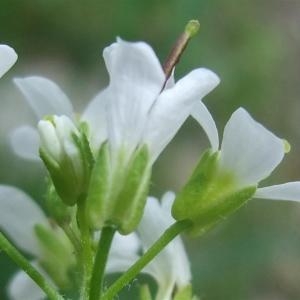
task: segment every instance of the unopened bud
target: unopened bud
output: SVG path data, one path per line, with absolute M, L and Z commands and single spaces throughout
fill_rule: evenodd
M 40 138 L 40 155 L 46 166 L 51 176 L 53 183 L 58 194 L 66 205 L 74 205 L 86 191 L 89 179 L 90 171 L 90 150 L 84 134 L 78 130 L 71 120 L 65 116 L 53 116 L 39 122 L 38 127 Z

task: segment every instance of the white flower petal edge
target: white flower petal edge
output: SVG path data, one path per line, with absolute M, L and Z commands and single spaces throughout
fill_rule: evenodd
M 107 120 L 106 118 L 108 97 L 105 96 L 106 90 L 99 93 L 93 98 L 84 111 L 81 120 L 87 123 L 89 127 L 88 138 L 90 142 L 91 147 L 96 154 L 97 151 L 103 142 L 107 139 L 108 135 L 107 130 Z
M 30 126 L 26 125 L 17 128 L 11 132 L 9 138 L 14 152 L 19 156 L 23 158 L 31 160 L 40 161 L 39 154 L 38 155 L 39 143 L 39 137 L 36 129 Z
M 113 151 L 124 146 L 129 153 L 135 149 L 141 137 L 142 132 L 147 121 L 147 113 L 159 94 L 163 86 L 165 80 L 165 76 L 161 66 L 154 52 L 150 46 L 143 42 L 129 43 L 117 38 L 117 42 L 106 48 L 103 53 L 105 62 L 110 78 L 110 82 L 106 92 L 106 96 L 109 100 L 107 103 L 108 107 L 107 112 L 109 137 Z
M 17 59 L 17 55 L 14 49 L 6 45 L 0 44 L 0 78 L 13 66 Z
M 219 148 L 219 140 L 218 131 L 216 125 L 212 116 L 206 107 L 202 102 L 198 102 L 193 106 L 192 113 L 191 113 L 193 118 L 197 120 L 200 125 L 204 130 L 208 138 L 211 145 L 211 147 L 214 152 L 218 150 Z
M 201 101 L 201 99 L 216 87 L 220 81 L 217 75 L 208 69 L 202 68 L 194 70 L 181 79 L 171 88 L 164 90 L 159 96 L 149 114 L 147 125 L 143 138 L 144 142 L 149 146 L 153 162 L 174 136 L 185 120 L 191 113 L 194 104 Z
M 221 149 L 221 154 L 220 161 L 222 168 L 231 172 L 235 175 L 240 187 L 254 185 L 263 179 L 269 176 L 276 166 L 280 163 L 284 156 L 284 144 L 283 140 L 277 137 L 271 132 L 253 119 L 243 108 L 238 108 L 232 115 L 225 127 Z
M 0 227 L 16 245 L 19 248 L 27 252 L 28 253 L 39 257 L 40 252 L 38 242 L 33 229 L 36 224 L 41 224 L 50 229 L 46 217 L 43 212 L 33 200 L 21 190 L 7 185 L 0 185 Z
M 132 233 L 126 236 L 121 235 L 117 232 L 114 237 L 109 255 L 109 258 L 107 263 L 106 272 L 109 273 L 124 272 L 128 270 L 135 262 L 139 257 L 138 252 L 141 248 L 141 243 L 136 233 Z
M 300 202 L 300 182 L 290 182 L 282 184 L 276 185 L 275 185 L 262 188 L 258 188 L 254 196 L 254 198 L 268 199 L 273 200 L 280 200 L 295 201 Z
M 175 286 L 180 287 L 186 286 L 190 282 L 191 276 L 188 259 L 184 249 L 184 247 L 180 237 L 177 237 L 142 271 L 149 274 L 155 278 L 159 286 L 158 296 L 157 299 L 171 299 L 172 292 Z M 143 250 L 146 251 L 162 234 L 174 221 L 170 213 L 170 208 L 175 198 L 174 193 L 168 192 L 162 197 L 162 204 L 160 204 L 156 198 L 150 197 L 148 198 L 143 218 L 138 228 L 138 233 L 142 243 Z
M 8 285 L 8 295 L 11 300 L 41 300 L 46 298 L 46 296 L 42 290 L 37 285 L 24 271 L 18 271 L 11 279 Z M 49 279 L 46 273 L 39 266 L 37 262 L 32 262 L 32 265 L 49 280 Z
M 61 89 L 52 81 L 43 77 L 33 76 L 32 77 L 20 78 L 15 78 L 14 81 L 18 88 L 20 89 L 28 103 L 35 113 L 39 121 L 41 119 L 46 115 L 65 115 L 73 119 L 73 108 L 71 102 Z

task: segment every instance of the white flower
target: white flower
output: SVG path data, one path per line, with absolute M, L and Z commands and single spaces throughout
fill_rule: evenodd
M 285 142 L 276 136 L 252 118 L 243 108 L 240 108 L 233 113 L 224 130 L 223 139 L 220 149 L 220 171 L 232 174 L 236 182 L 236 188 L 240 189 L 247 186 L 256 186 L 259 182 L 268 177 L 281 161 L 283 159 L 285 151 Z M 288 183 L 257 189 L 253 197 L 258 198 L 286 200 L 300 201 L 300 182 L 290 182 Z M 203 105 L 199 105 L 194 111 L 193 116 L 203 127 L 210 141 L 213 151 L 217 151 L 219 146 L 219 140 L 216 126 L 210 114 Z
M 10 47 L 6 45 L 0 44 L 0 78 L 13 66 L 17 59 L 17 55 L 13 48 Z
M 32 255 L 35 259 L 33 263 L 39 270 L 43 272 L 36 261 L 42 258 L 42 252 L 37 237 L 34 232 L 34 228 L 37 224 L 42 225 L 50 230 L 51 228 L 44 213 L 32 199 L 19 189 L 4 185 L 0 185 L 0 229 L 4 231 L 17 247 L 28 254 Z M 17 300 L 37 300 L 45 298 L 44 294 L 41 290 L 28 276 L 24 271 L 18 271 L 9 283 L 8 292 L 10 299 Z
M 37 224 L 42 225 L 49 230 L 53 230 L 46 216 L 36 203 L 22 191 L 16 188 L 4 185 L 0 185 L 0 227 L 16 245 L 20 249 L 34 257 L 33 265 L 39 269 L 43 274 L 49 278 L 49 275 L 40 266 L 38 261 L 43 258 L 43 253 L 36 235 L 34 229 Z M 146 251 L 174 221 L 170 214 L 170 209 L 175 196 L 169 192 L 164 195 L 161 205 L 155 198 L 149 197 L 143 218 L 137 233 L 133 233 L 126 236 L 116 234 L 114 238 L 106 270 L 106 273 L 125 272 L 139 257 L 139 250 Z M 159 290 L 157 299 L 171 299 L 171 293 L 175 287 L 184 287 L 189 283 L 191 277 L 188 260 L 181 239 L 178 237 L 167 246 L 142 272 L 149 274 L 155 278 L 159 286 Z M 28 276 L 24 271 L 19 271 L 11 280 L 8 288 L 8 292 L 12 300 L 36 300 L 43 299 L 45 296 L 43 292 Z M 72 250 L 69 255 L 72 256 Z
M 105 62 L 110 78 L 109 86 L 97 95 L 82 114 L 81 121 L 87 122 L 89 129 L 89 137 L 92 148 L 96 152 L 104 141 L 108 139 L 113 157 L 119 151 L 124 151 L 127 158 L 139 147 L 147 143 L 151 156 L 151 162 L 153 162 L 175 134 L 189 114 L 194 103 L 199 101 L 217 85 L 219 81 L 218 77 L 212 72 L 202 68 L 194 70 L 174 85 L 170 79 L 167 86 L 162 92 L 165 80 L 165 75 L 159 62 L 150 46 L 142 42 L 130 43 L 118 39 L 117 42 L 106 48 L 103 53 Z M 64 93 L 52 82 L 42 77 L 30 77 L 22 79 L 16 79 L 15 81 L 39 119 L 51 114 L 64 115 L 74 119 L 74 115 L 72 105 Z M 24 126 L 15 131 L 11 137 L 13 148 L 17 153 L 26 158 L 32 158 L 37 157 L 38 141 L 37 135 L 33 128 Z
M 65 287 L 71 285 L 70 279 L 68 273 L 75 265 L 75 260 L 74 249 L 70 241 L 66 236 L 63 230 L 52 221 L 50 222 L 44 213 L 34 200 L 17 188 L 5 185 L 0 185 L 0 230 L 4 232 L 17 248 L 33 257 L 31 264 L 37 268 L 45 278 L 55 286 L 60 287 Z M 31 278 L 23 271 L 19 271 L 13 277 L 10 282 L 8 288 L 8 293 L 11 299 L 18 300 L 33 300 L 44 299 L 45 295 Z
M 138 250 L 142 249 L 143 253 L 160 237 L 167 228 L 175 222 L 171 214 L 171 208 L 175 197 L 175 193 L 167 192 L 162 198 L 161 204 L 156 198 L 148 197 L 143 217 L 140 224 L 137 229 L 137 233 L 134 233 L 128 236 L 122 236 L 118 235 L 118 241 L 113 244 L 111 258 L 108 262 L 108 272 L 119 272 L 120 265 L 125 272 L 138 258 Z M 181 238 L 177 237 L 157 256 L 153 260 L 150 264 L 145 267 L 141 272 L 151 275 L 156 281 L 158 285 L 157 300 L 167 300 L 172 299 L 172 294 L 175 288 L 179 289 L 188 285 L 191 279 L 190 266 Z M 134 245 L 129 249 L 129 245 Z M 134 251 L 135 255 L 131 252 Z

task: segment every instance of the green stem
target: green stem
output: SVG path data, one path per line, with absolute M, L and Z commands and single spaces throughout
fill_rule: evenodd
M 60 300 L 64 299 L 48 281 L 40 274 L 38 270 L 31 265 L 27 260 L 9 241 L 0 231 L 0 249 L 2 249 L 20 268 L 24 270 L 28 275 L 45 293 L 49 298 L 51 300 Z
M 81 247 L 82 251 L 81 255 L 82 277 L 82 283 L 80 295 L 81 300 L 89 300 L 89 293 L 91 276 L 92 272 L 93 260 L 93 253 L 92 246 L 91 235 L 89 227 L 87 223 L 85 209 L 85 199 L 82 199 L 82 201 L 79 201 L 78 204 L 77 214 L 80 232 L 81 234 Z
M 116 294 L 133 280 L 147 264 L 165 248 L 177 235 L 184 231 L 191 226 L 191 222 L 188 220 L 181 221 L 177 221 L 166 230 L 163 234 L 147 251 L 138 261 L 129 268 L 127 272 L 120 276 L 109 288 L 106 292 L 101 299 L 104 300 L 109 300 L 113 299 Z
M 72 244 L 77 255 L 78 254 L 79 254 L 81 250 L 81 246 L 80 242 L 78 238 L 69 224 L 62 224 L 61 227 L 65 233 L 67 237 L 68 237 Z
M 103 289 L 103 282 L 105 269 L 109 252 L 115 231 L 116 230 L 112 227 L 104 227 L 101 232 L 101 237 L 99 241 L 96 257 L 95 259 L 93 272 L 91 281 L 90 296 L 90 300 L 99 300 Z

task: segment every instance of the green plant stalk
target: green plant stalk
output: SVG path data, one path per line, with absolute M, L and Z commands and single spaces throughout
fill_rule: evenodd
M 91 236 L 90 230 L 87 222 L 85 209 L 86 207 L 85 199 L 80 199 L 83 201 L 78 201 L 77 216 L 78 218 L 79 228 L 81 235 L 81 250 L 82 248 L 81 257 L 81 265 L 83 274 L 82 275 L 82 284 L 80 294 L 80 300 L 89 300 L 89 293 L 91 276 L 93 268 L 93 254 Z
M 72 229 L 69 224 L 63 224 L 59 226 L 63 229 L 64 232 L 71 242 L 77 255 L 81 252 L 81 247 L 80 242 L 78 238 Z
M 49 298 L 51 300 L 62 300 L 64 299 L 56 290 L 40 273 L 37 269 L 33 267 L 25 257 L 16 249 L 4 235 L 0 232 L 0 249 L 4 251 L 25 273 L 42 289 Z
M 95 259 L 94 264 L 90 290 L 90 296 L 89 300 L 96 300 L 100 299 L 102 293 L 103 287 L 103 282 L 105 269 L 109 252 L 111 245 L 115 232 L 115 228 L 111 227 L 104 227 L 101 232 L 101 236 L 99 242 Z
M 171 225 L 163 234 L 147 251 L 141 258 L 128 269 L 128 271 L 118 278 L 109 288 L 106 292 L 101 299 L 104 300 L 109 300 L 113 299 L 115 295 L 133 280 L 149 262 L 159 254 L 174 238 L 187 229 L 192 225 L 191 221 L 187 220 L 181 220 L 183 221 L 178 221 Z

